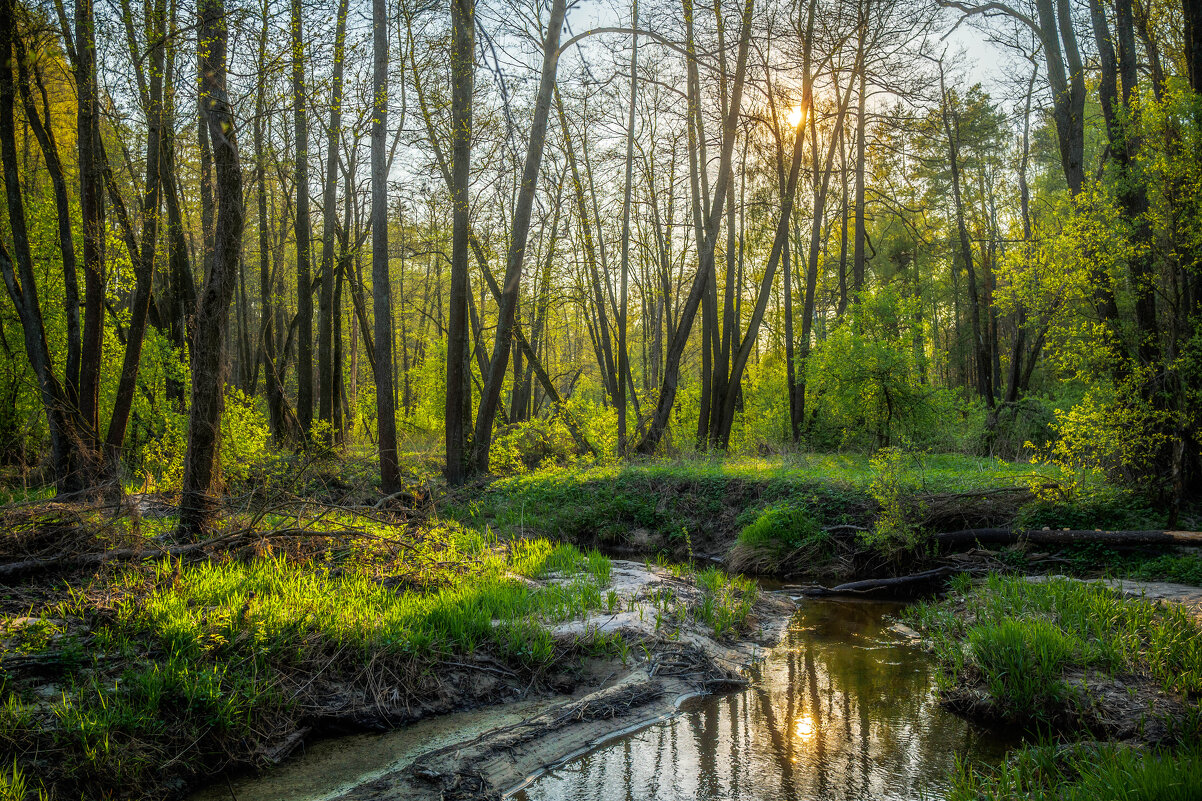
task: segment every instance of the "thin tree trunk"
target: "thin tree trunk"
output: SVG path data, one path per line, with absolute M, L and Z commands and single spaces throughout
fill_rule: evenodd
M 295 152 L 295 240 L 297 264 L 297 414 L 301 439 L 309 438 L 313 418 L 312 309 L 312 290 L 310 242 L 311 231 L 308 163 L 308 130 L 301 0 L 291 0 L 291 57 Z
M 334 407 L 336 392 L 333 361 L 335 270 L 335 238 L 337 223 L 335 211 L 339 158 L 338 149 L 341 137 L 341 122 L 346 29 L 346 22 L 349 0 L 339 0 L 336 22 L 329 125 L 327 129 L 327 146 L 326 169 L 323 197 L 323 222 L 320 270 L 318 318 L 318 418 L 331 426 L 326 436 L 333 437 Z M 348 195 L 343 202 L 348 204 L 352 201 Z
M 745 0 L 735 76 L 732 88 L 729 112 L 724 119 L 722 148 L 713 200 L 705 225 L 703 245 L 699 252 L 699 269 L 692 283 L 688 297 L 678 314 L 679 322 L 666 355 L 663 382 L 652 419 L 636 449 L 639 453 L 653 454 L 666 431 L 679 380 L 680 364 L 696 312 L 706 287 L 707 277 L 714 271 L 714 253 L 724 204 L 731 175 L 732 157 L 737 128 L 737 116 L 740 110 L 751 30 L 751 20 L 755 0 Z
M 100 145 L 100 102 L 96 76 L 94 19 L 92 0 L 76 0 L 75 12 L 76 78 L 80 197 L 80 209 L 83 233 L 83 262 L 85 285 L 79 391 L 79 414 L 85 426 L 81 434 L 89 443 L 97 443 L 99 435 L 99 392 L 104 336 L 105 266 L 105 217 L 103 164 L 98 152 Z
M 372 119 L 371 149 L 372 193 L 371 200 L 374 334 L 377 363 L 375 378 L 377 410 L 378 446 L 381 474 L 381 491 L 386 496 L 396 493 L 400 488 L 397 460 L 396 419 L 394 399 L 392 366 L 393 334 L 388 324 L 390 304 L 390 279 L 388 263 L 387 175 L 385 145 L 388 96 L 388 26 L 386 0 L 373 0 L 373 87 L 374 107 Z
M 473 456 L 474 469 L 482 473 L 488 470 L 492 428 L 506 369 L 517 299 L 520 291 L 521 272 L 537 180 L 541 166 L 559 54 L 559 43 L 566 7 L 566 0 L 552 0 L 539 87 L 520 189 L 514 213 L 505 277 L 492 356 L 477 415 Z
M 451 116 L 452 126 L 451 192 L 453 205 L 451 277 L 448 329 L 445 423 L 446 457 L 446 478 L 451 485 L 461 484 L 466 477 L 466 456 L 470 444 L 467 431 L 470 418 L 471 389 L 468 361 L 468 255 L 470 226 L 468 189 L 470 180 L 470 165 L 475 46 L 474 27 L 475 0 L 451 0 L 452 40 L 451 72 L 452 80 Z
M 627 447 L 627 400 L 626 395 L 627 377 L 630 372 L 627 338 L 627 322 L 629 257 L 631 232 L 630 223 L 633 177 L 634 132 L 637 92 L 638 37 L 636 32 L 632 37 L 630 90 L 625 161 L 625 177 L 620 270 L 620 303 L 618 313 L 618 374 L 616 402 L 618 419 L 618 454 L 625 455 Z M 632 26 L 637 32 L 638 22 L 638 1 L 633 0 L 632 15 Z
M 150 73 L 149 94 L 146 112 L 148 123 L 146 154 L 146 184 L 142 211 L 143 227 L 140 253 L 135 258 L 135 286 L 131 300 L 124 358 L 106 438 L 106 446 L 114 471 L 124 442 L 134 395 L 151 296 L 158 236 L 159 211 L 161 204 L 161 147 L 163 79 L 165 59 L 166 23 L 165 0 L 155 0 L 153 22 L 147 24 L 150 47 Z

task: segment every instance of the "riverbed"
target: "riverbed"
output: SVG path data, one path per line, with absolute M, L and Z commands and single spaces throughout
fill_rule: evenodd
M 1019 741 L 1014 733 L 984 729 L 940 707 L 932 657 L 890 625 L 901 604 L 859 600 L 802 600 L 776 647 L 766 650 L 748 672 L 749 686 L 737 692 L 681 698 L 678 713 L 649 715 L 622 734 L 596 738 L 600 745 L 580 748 L 579 740 L 559 753 L 572 755 L 509 785 L 505 795 L 519 801 L 746 800 L 940 799 L 958 758 L 995 761 Z M 409 799 L 414 765 L 430 763 L 429 754 L 468 751 L 491 731 L 511 728 L 551 708 L 549 701 L 520 703 L 440 717 L 380 735 L 362 735 L 318 743 L 301 756 L 260 777 L 212 787 L 199 796 L 209 800 L 234 797 L 242 801 L 352 798 Z
M 541 776 L 513 796 L 518 801 L 623 801 L 637 799 L 717 801 L 721 799 L 834 801 L 838 799 L 939 799 L 957 757 L 994 761 L 1017 742 L 1013 733 L 985 730 L 943 709 L 938 702 L 933 663 L 925 652 L 890 629 L 889 617 L 903 607 L 894 603 L 828 599 L 804 601 L 786 631 L 784 641 L 751 670 L 751 685 L 743 692 L 690 700 L 680 715 L 577 758 Z

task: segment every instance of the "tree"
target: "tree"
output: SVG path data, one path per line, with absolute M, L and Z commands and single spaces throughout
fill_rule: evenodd
M 223 353 L 228 332 L 228 310 L 234 294 L 244 224 L 241 167 L 233 115 L 226 84 L 226 55 L 229 32 L 224 0 L 200 0 L 198 11 L 202 78 L 200 104 L 208 124 L 216 176 L 215 191 L 216 212 L 213 259 L 197 311 L 195 342 L 193 353 L 191 406 L 178 529 L 182 537 L 196 539 L 203 537 L 210 529 L 216 509 L 219 480 L 217 462 L 224 397 Z
M 387 169 L 385 147 L 388 99 L 388 24 L 385 0 L 373 0 L 373 108 L 371 138 L 371 170 L 372 264 L 376 393 L 381 489 L 386 497 L 400 490 L 397 463 L 396 418 L 393 387 L 392 358 L 393 334 L 390 325 L 390 296 L 387 199 Z

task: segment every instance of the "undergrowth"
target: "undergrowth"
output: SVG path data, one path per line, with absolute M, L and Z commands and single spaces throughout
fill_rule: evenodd
M 302 718 L 320 714 L 330 694 L 358 697 L 370 708 L 375 688 L 427 688 L 426 704 L 438 693 L 437 665 L 482 659 L 504 675 L 538 675 L 570 649 L 607 653 L 620 649 L 617 636 L 601 636 L 563 645 L 552 638 L 548 626 L 601 607 L 611 565 L 606 557 L 537 539 L 502 544 L 475 532 L 449 526 L 431 530 L 408 547 L 408 576 L 381 572 L 378 558 L 297 561 L 278 555 L 187 564 L 169 560 L 125 569 L 72 591 L 69 598 L 39 611 L 40 618 L 64 623 L 19 631 L 36 658 L 49 657 L 60 675 L 58 696 L 49 700 L 7 679 L 0 690 L 0 756 L 20 759 L 21 765 L 5 779 L 9 788 L 34 776 L 65 794 L 150 796 L 181 785 L 163 786 L 164 775 L 183 783 L 191 775 L 261 758 Z M 555 575 L 557 580 L 536 585 L 528 579 Z M 409 704 L 394 692 L 390 704 Z
M 1018 748 L 1000 765 L 992 768 L 960 762 L 947 797 L 948 801 L 1194 801 L 1202 796 L 1202 754 L 1196 745 L 1174 751 L 1147 751 L 1114 744 L 1089 743 L 1076 746 L 1048 744 Z
M 1158 605 L 1148 601 L 1124 599 L 1102 585 L 1059 579 L 1036 583 L 1017 578 L 991 575 L 984 584 L 945 601 L 915 604 L 904 615 L 914 627 L 924 631 L 941 664 L 940 685 L 944 689 L 981 687 L 997 713 L 1016 721 L 1039 724 L 1056 722 L 1065 709 L 1089 704 L 1082 687 L 1069 676 L 1076 670 L 1103 676 L 1131 675 L 1146 676 L 1164 692 L 1195 698 L 1202 694 L 1202 630 L 1186 611 L 1175 605 Z

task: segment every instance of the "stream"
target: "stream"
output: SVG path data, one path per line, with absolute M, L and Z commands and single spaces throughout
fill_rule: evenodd
M 888 616 L 898 612 L 904 604 L 856 600 L 804 600 L 785 632 L 783 641 L 750 670 L 748 689 L 727 695 L 687 699 L 677 715 L 618 738 L 542 773 L 508 796 L 516 801 L 735 801 L 834 801 L 942 798 L 957 756 L 994 762 L 1019 741 L 1015 734 L 984 730 L 939 706 L 932 657 L 890 630 Z M 510 704 L 502 707 L 443 716 L 380 735 L 346 737 L 314 744 L 307 753 L 258 778 L 248 777 L 227 786 L 213 786 L 193 797 L 193 801 L 235 797 L 241 801 L 333 798 L 380 775 L 402 769 L 422 753 L 513 722 L 535 711 L 538 704 Z
M 939 707 L 931 657 L 887 630 L 885 616 L 901 610 L 902 604 L 851 600 L 804 601 L 781 642 L 752 672 L 750 688 L 739 693 L 693 699 L 677 717 L 602 747 L 541 776 L 513 797 L 521 801 L 586 801 L 754 799 L 758 801 L 940 798 L 957 756 L 997 761 L 1017 739 L 1004 733 L 985 731 Z

